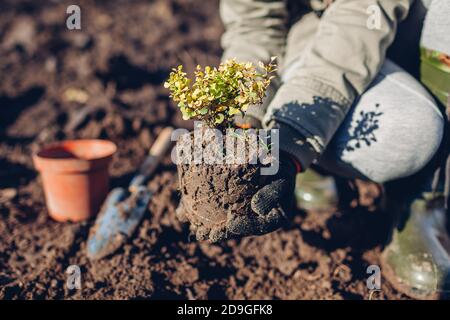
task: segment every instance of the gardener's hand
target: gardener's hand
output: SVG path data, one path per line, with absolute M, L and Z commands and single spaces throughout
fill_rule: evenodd
M 280 153 L 280 164 L 278 173 L 272 179 L 271 183 L 261 188 L 253 197 L 251 203 L 251 207 L 256 216 L 251 216 L 245 215 L 237 217 L 228 222 L 227 229 L 231 235 L 239 236 L 260 235 L 271 232 L 281 227 L 286 221 L 293 207 L 294 198 L 295 180 L 297 167 L 293 159 L 288 154 Z

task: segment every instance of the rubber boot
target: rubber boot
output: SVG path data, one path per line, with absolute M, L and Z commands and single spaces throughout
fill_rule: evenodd
M 434 95 L 443 105 L 447 105 L 450 95 L 450 61 L 449 56 L 437 51 L 421 48 L 421 81 Z
M 430 192 L 421 199 L 417 199 L 410 205 L 408 218 L 402 227 L 394 229 L 390 243 L 384 249 L 381 256 L 382 272 L 389 282 L 399 291 L 415 299 L 432 299 L 449 298 L 450 288 L 450 240 L 446 224 L 446 212 L 444 208 L 444 198 L 432 196 Z
M 304 172 L 297 174 L 296 181 L 295 195 L 296 199 L 297 207 L 304 210 L 326 210 L 337 207 L 338 202 L 338 198 L 335 180 L 330 176 L 323 176 L 311 169 L 309 169 Z

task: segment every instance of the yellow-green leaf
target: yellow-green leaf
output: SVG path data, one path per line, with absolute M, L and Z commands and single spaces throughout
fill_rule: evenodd
M 224 121 L 225 117 L 222 113 L 220 113 L 215 116 L 215 122 L 213 123 L 217 124 L 221 124 Z

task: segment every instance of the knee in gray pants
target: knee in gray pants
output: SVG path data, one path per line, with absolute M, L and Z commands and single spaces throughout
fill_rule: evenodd
M 442 140 L 444 128 L 444 119 L 434 100 L 418 81 L 392 62 L 386 61 L 379 74 L 367 90 L 354 105 L 323 155 L 319 160 L 319 165 L 329 171 L 348 178 L 362 178 L 382 183 L 411 175 L 423 168 L 431 159 L 438 149 Z

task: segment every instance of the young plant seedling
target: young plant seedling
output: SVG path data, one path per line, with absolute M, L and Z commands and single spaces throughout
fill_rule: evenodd
M 214 242 L 230 238 L 266 233 L 274 226 L 278 224 L 280 218 L 272 215 L 260 216 L 251 210 L 251 199 L 256 192 L 270 181 L 266 176 L 260 174 L 262 163 L 241 163 L 237 164 L 221 163 L 214 165 L 203 163 L 178 163 L 178 170 L 181 198 L 177 213 L 178 218 L 183 221 L 189 221 L 191 230 L 199 240 L 207 240 Z M 241 63 L 234 59 L 228 60 L 215 67 L 196 68 L 194 80 L 189 79 L 182 66 L 174 68 L 164 86 L 169 89 L 171 98 L 176 102 L 185 120 L 190 119 L 200 121 L 204 124 L 204 128 L 218 128 L 222 133 L 229 132 L 228 128 L 236 128 L 234 120 L 236 115 L 243 115 L 250 105 L 257 105 L 262 103 L 276 68 L 275 57 L 266 64 L 260 62 L 258 68 L 251 63 Z M 230 135 L 241 140 L 247 140 L 246 131 L 237 136 L 233 130 Z M 240 153 L 247 153 L 250 149 L 249 144 L 244 144 L 246 150 L 239 150 Z M 181 139 L 176 143 L 183 148 L 186 139 Z M 208 140 L 202 142 L 201 148 L 207 149 L 206 145 L 212 141 Z M 193 139 L 192 133 L 187 139 L 190 144 Z M 263 144 L 263 148 L 270 149 L 270 145 Z
M 201 65 L 196 67 L 194 83 L 188 78 L 181 65 L 173 70 L 164 86 L 170 90 L 170 97 L 178 104 L 184 120 L 196 120 L 203 121 L 208 127 L 225 128 L 234 125 L 234 117 L 238 114 L 243 114 L 250 105 L 257 105 L 262 103 L 265 93 L 273 78 L 273 74 L 276 70 L 275 57 L 273 57 L 268 64 L 259 63 L 260 71 L 251 63 L 241 63 L 232 58 L 220 64 L 218 68 L 206 66 L 202 71 Z

